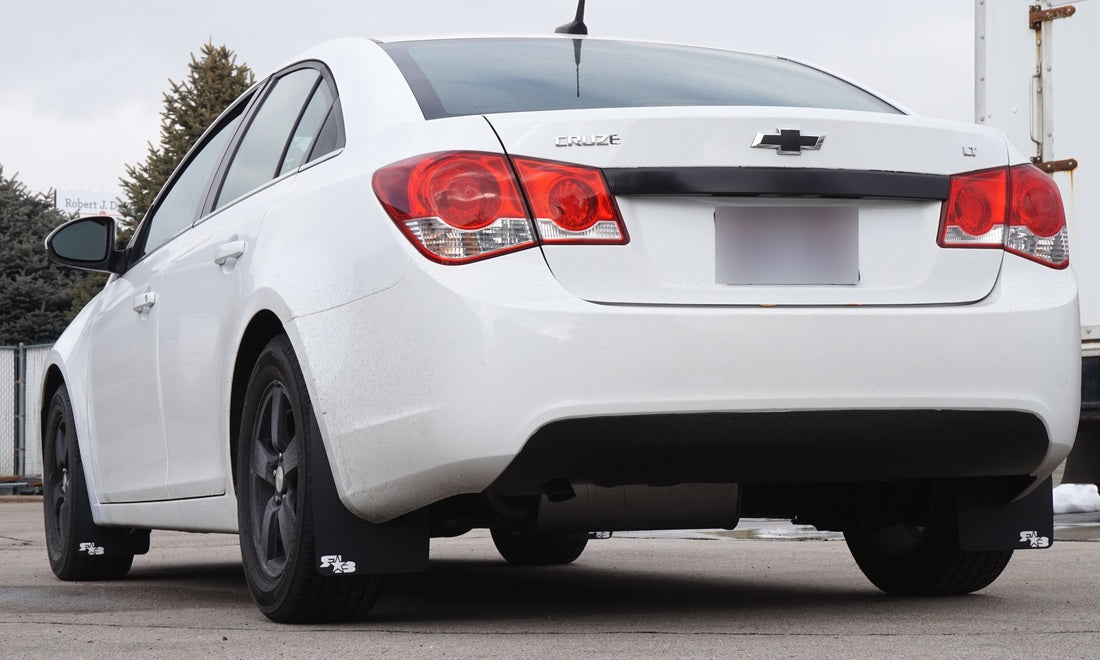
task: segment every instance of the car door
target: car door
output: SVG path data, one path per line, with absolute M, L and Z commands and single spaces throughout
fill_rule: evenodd
M 241 312 L 251 284 L 250 273 L 266 210 L 278 203 L 300 165 L 310 157 L 335 98 L 334 88 L 313 65 L 299 65 L 274 77 L 250 117 L 207 204 L 207 212 L 189 232 L 172 265 L 164 272 L 160 285 L 162 296 L 173 301 L 159 320 L 159 366 L 168 460 L 168 489 L 172 499 L 222 495 L 231 482 L 228 457 L 230 428 L 229 405 L 238 337 L 248 320 Z
M 88 378 L 92 439 L 95 444 L 95 465 L 100 501 L 105 503 L 158 500 L 168 498 L 167 479 L 168 457 L 163 424 L 160 365 L 157 356 L 157 327 L 165 307 L 173 304 L 160 291 L 161 278 L 179 257 L 184 237 L 193 224 L 223 152 L 240 119 L 240 114 L 227 116 L 190 154 L 174 175 L 143 222 L 129 250 L 130 268 L 106 285 L 100 310 L 90 330 L 90 354 Z

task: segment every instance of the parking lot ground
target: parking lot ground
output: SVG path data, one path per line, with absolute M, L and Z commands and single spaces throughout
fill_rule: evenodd
M 0 657 L 112 657 L 125 654 L 164 657 L 569 657 L 834 657 L 1092 658 L 1100 644 L 1100 527 L 1095 514 L 1082 514 L 1060 529 L 1052 549 L 1017 553 L 1003 577 L 976 595 L 937 599 L 894 599 L 882 595 L 861 576 L 842 541 L 833 538 L 802 538 L 789 530 L 770 536 L 783 522 L 748 521 L 763 532 L 738 536 L 701 533 L 621 535 L 592 543 L 575 565 L 553 568 L 513 568 L 499 559 L 486 532 L 433 541 L 431 566 L 425 574 L 387 577 L 382 598 L 367 621 L 341 625 L 279 626 L 259 615 L 246 592 L 235 536 L 154 532 L 150 554 L 138 557 L 128 579 L 110 583 L 63 583 L 54 578 L 46 561 L 39 500 L 9 497 L 0 501 Z M 1066 529 L 1084 541 L 1068 541 L 1061 536 Z

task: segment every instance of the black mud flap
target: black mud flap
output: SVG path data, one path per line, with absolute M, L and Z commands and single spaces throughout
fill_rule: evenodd
M 346 508 L 339 498 L 319 429 L 314 421 L 311 445 L 311 475 L 314 533 L 318 573 L 325 575 L 347 575 L 421 572 L 427 568 L 429 548 L 429 522 L 427 509 L 414 512 L 383 524 L 373 524 L 359 518 Z
M 1082 360 L 1081 407 L 1078 430 L 1072 451 L 1067 458 L 1061 483 L 1096 484 L 1100 483 L 1100 357 L 1087 357 Z
M 142 554 L 148 553 L 150 542 L 150 531 L 146 529 L 138 529 L 111 527 L 105 527 L 94 524 L 90 504 L 90 497 L 73 497 L 69 499 L 73 507 L 73 532 L 72 541 L 78 553 L 94 556 L 120 556 Z M 82 469 L 69 472 L 75 475 L 68 487 L 75 492 L 88 492 Z
M 1021 499 L 1004 504 L 988 504 L 988 495 L 981 490 L 981 483 L 960 483 L 957 490 L 959 538 L 961 549 L 968 551 L 987 551 L 1048 548 L 1054 541 L 1053 525 L 1052 478 L 1048 478 L 1030 493 Z
M 1088 484 L 1095 484 L 1100 483 L 1100 426 L 1094 428 L 1085 426 L 1085 421 L 1083 420 L 1076 436 L 1073 448 L 1066 461 L 1061 483 Z

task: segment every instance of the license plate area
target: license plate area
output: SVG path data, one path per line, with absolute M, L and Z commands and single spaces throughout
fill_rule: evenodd
M 717 208 L 715 212 L 715 271 L 717 284 L 742 285 L 853 285 L 859 282 L 859 241 L 858 208 L 854 206 L 733 206 Z

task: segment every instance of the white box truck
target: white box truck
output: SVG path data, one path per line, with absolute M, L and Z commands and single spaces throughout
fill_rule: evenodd
M 977 123 L 999 127 L 1025 153 L 1032 154 L 1034 163 L 1053 177 L 1061 190 L 1070 232 L 1070 260 L 1079 280 L 1082 348 L 1082 410 L 1076 444 L 1066 466 L 1063 483 L 1100 483 L 1100 83 L 1100 0 L 975 0 L 975 111 Z M 1005 359 L 1010 360 L 1014 350 L 1026 350 L 1027 337 L 1007 338 Z

